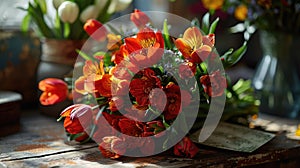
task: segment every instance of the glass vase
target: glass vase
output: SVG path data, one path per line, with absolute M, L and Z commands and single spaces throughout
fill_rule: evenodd
M 289 118 L 299 118 L 300 100 L 300 84 L 299 75 L 297 67 L 297 61 L 300 56 L 299 52 L 300 42 L 300 36 L 298 36 L 281 32 L 260 31 L 260 41 L 263 57 L 257 68 L 252 81 L 257 94 L 261 102 L 260 108 L 260 112 L 282 117 Z

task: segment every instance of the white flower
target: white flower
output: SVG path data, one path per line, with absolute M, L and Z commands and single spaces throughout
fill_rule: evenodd
M 123 11 L 124 10 L 131 4 L 132 0 L 118 0 L 118 1 L 116 5 L 115 12 Z
M 52 0 L 52 3 L 55 9 L 57 10 L 58 8 L 65 0 Z
M 100 11 L 103 9 L 106 4 L 108 0 L 95 0 L 95 4 L 96 8 Z
M 133 0 L 112 0 L 110 5 L 108 9 L 108 13 L 111 13 L 109 14 L 121 11 L 125 9 L 129 6 L 132 1 Z
M 79 12 L 79 8 L 77 4 L 73 2 L 69 1 L 66 1 L 64 2 L 59 6 L 58 11 L 59 16 L 63 22 L 67 23 L 71 23 L 75 22 L 76 18 L 77 19 Z
M 86 22 L 89 19 L 96 19 L 100 11 L 98 9 L 95 5 L 90 5 L 84 9 L 81 13 L 80 15 L 80 19 L 82 22 Z

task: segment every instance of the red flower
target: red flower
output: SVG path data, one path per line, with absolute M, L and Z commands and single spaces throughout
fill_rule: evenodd
M 147 23 L 151 22 L 150 21 L 149 17 L 143 12 L 139 11 L 141 10 L 135 9 L 133 13 L 131 14 L 130 19 L 139 29 L 141 29 L 145 27 Z
M 106 97 L 111 97 L 112 93 L 111 89 L 112 79 L 111 81 L 112 75 L 108 74 L 104 74 L 101 78 L 101 79 L 95 81 L 95 90 L 99 92 L 101 96 Z
M 143 132 L 147 133 L 147 136 L 157 135 L 161 136 L 163 134 L 158 134 L 165 130 L 165 126 L 163 125 L 162 121 L 158 120 L 156 121 L 151 121 L 146 123 L 146 127 L 144 127 L 144 129 L 145 131 Z
M 151 29 L 147 27 L 142 29 L 138 32 L 138 33 L 136 38 L 126 38 L 125 41 L 126 48 L 130 55 L 130 61 L 137 66 L 144 68 L 147 67 L 151 66 L 156 63 L 160 60 L 164 52 L 164 42 L 163 37 L 160 31 L 156 32 L 156 33 Z
M 106 39 L 107 31 L 105 27 L 98 21 L 94 19 L 90 19 L 88 20 L 87 20 L 83 27 L 84 29 L 87 33 L 88 34 L 94 39 L 101 42 L 102 41 L 104 41 Z
M 204 87 L 204 91 L 210 96 L 213 97 L 222 96 L 227 86 L 226 79 L 221 73 L 220 71 L 216 71 L 209 75 L 205 75 L 200 77 L 200 81 L 203 87 Z
M 145 106 L 149 104 L 149 95 L 152 89 L 157 88 L 161 88 L 160 78 L 159 80 L 159 78 L 155 76 L 155 72 L 149 68 L 139 72 L 137 75 L 141 75 L 141 78 L 136 78 L 131 81 L 129 89 L 130 93 L 134 96 L 139 106 Z
M 95 132 L 93 136 L 93 139 L 97 142 L 101 142 L 103 137 L 108 136 L 112 136 L 117 134 L 117 133 L 120 129 L 118 125 L 119 121 L 122 117 L 122 116 L 115 115 L 113 114 L 109 114 L 105 112 L 102 112 L 102 115 L 96 120 L 95 121 L 96 127 L 97 125 L 97 129 Z
M 90 137 L 89 136 L 86 132 L 84 132 L 80 134 L 82 134 L 82 135 L 76 138 L 75 141 L 80 142 L 82 142 Z
M 197 154 L 199 150 L 197 146 L 187 137 L 184 137 L 181 141 L 174 146 L 174 151 L 173 151 L 175 155 L 180 156 L 182 156 L 192 158 Z
M 121 139 L 115 136 L 106 136 L 108 137 L 104 137 L 102 142 L 98 145 L 100 146 L 98 147 L 104 157 L 109 158 L 115 159 L 118 158 L 126 152 L 126 143 Z
M 119 50 L 115 52 L 115 53 L 112 57 L 112 61 L 116 64 L 122 63 L 120 62 L 124 60 L 124 58 L 128 57 L 129 54 L 127 50 L 126 49 L 125 45 L 121 45 Z
M 148 108 L 148 106 L 140 106 L 136 104 L 133 105 L 132 105 L 129 107 L 125 108 L 127 112 L 124 116 L 127 117 L 131 118 L 136 120 L 143 121 L 144 118 L 145 120 L 146 115 L 146 111 Z M 127 106 L 129 106 L 128 103 Z
M 138 67 L 131 62 L 127 60 L 123 60 L 123 61 L 114 67 L 112 71 L 111 71 L 114 77 L 119 79 L 121 80 L 125 80 L 130 81 L 130 80 L 132 77 L 131 73 L 136 74 L 134 73 L 138 72 Z
M 194 77 L 194 75 L 196 72 L 196 64 L 195 64 L 191 62 L 185 62 L 179 65 L 179 76 L 183 79 L 190 78 Z
M 149 98 L 151 105 L 152 106 L 154 107 L 160 112 L 164 111 L 165 108 L 167 103 L 167 98 L 166 93 L 161 89 L 159 88 L 155 88 L 151 90 L 151 94 L 150 92 Z
M 180 91 L 180 87 L 177 85 L 171 82 L 166 86 L 166 87 L 165 91 L 167 96 L 167 103 L 166 107 L 164 111 L 164 116 L 166 120 L 170 120 L 176 118 L 182 108 L 180 107 L 189 105 L 191 100 L 191 96 L 188 92 L 184 90 Z
M 93 111 L 91 107 L 91 106 L 84 104 L 75 104 L 68 107 L 61 112 L 61 117 L 65 117 L 64 122 L 64 127 L 67 132 L 71 134 L 76 134 L 84 132 L 84 128 L 88 128 L 92 122 L 92 115 Z
M 52 105 L 63 101 L 67 98 L 68 94 L 68 87 L 66 83 L 63 80 L 55 78 L 48 78 L 39 82 L 39 89 L 44 92 L 41 95 L 39 100 L 42 105 Z
M 138 121 L 131 120 L 127 118 L 122 118 L 124 119 L 120 119 L 118 124 L 120 129 L 122 133 L 130 136 L 138 137 L 142 135 L 143 131 L 143 126 L 141 122 L 136 122 Z
M 119 111 L 120 111 L 120 109 L 124 107 L 124 101 L 122 97 L 112 97 L 112 98 L 109 103 L 109 108 L 112 112 Z

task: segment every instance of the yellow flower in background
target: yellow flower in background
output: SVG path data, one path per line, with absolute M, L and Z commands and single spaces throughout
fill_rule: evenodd
M 224 2 L 224 0 L 201 0 L 205 8 L 211 10 L 216 10 L 221 8 Z
M 235 18 L 241 21 L 243 21 L 247 18 L 248 10 L 247 6 L 245 5 L 239 5 L 235 10 L 234 14 Z

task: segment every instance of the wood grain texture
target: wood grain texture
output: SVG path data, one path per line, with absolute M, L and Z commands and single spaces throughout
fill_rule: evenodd
M 176 167 L 296 167 L 300 165 L 298 158 L 300 158 L 300 144 L 296 141 L 287 139 L 284 134 L 280 133 L 272 140 L 251 154 L 225 150 L 199 145 L 200 151 L 194 159 L 184 158 L 173 156 L 172 151 L 168 151 L 155 156 L 139 158 L 127 157 L 122 157 L 118 160 L 114 160 L 103 158 L 95 143 L 89 143 L 84 145 L 80 145 L 75 142 L 68 142 L 64 132 L 62 122 L 56 122 L 55 119 L 43 116 L 36 111 L 34 114 L 23 116 L 21 122 L 21 129 L 19 133 L 5 137 L 0 138 L 0 167 L 77 167 L 163 167 L 171 168 Z

